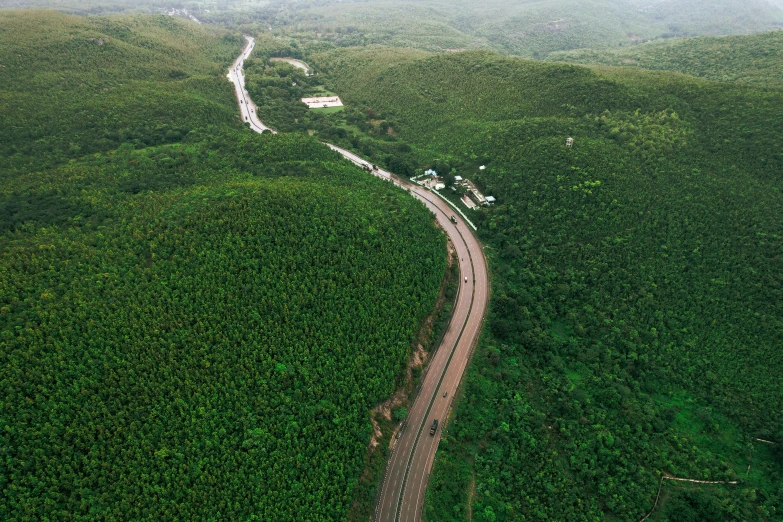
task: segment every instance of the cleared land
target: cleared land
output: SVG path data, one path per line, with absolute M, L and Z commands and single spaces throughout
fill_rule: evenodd
M 288 63 L 294 66 L 303 70 L 309 74 L 310 69 L 308 65 L 304 62 L 300 60 L 290 58 L 280 57 L 274 57 L 269 59 L 272 62 L 283 62 Z
M 327 97 L 320 97 L 302 98 L 302 102 L 308 105 L 308 107 L 312 109 L 319 108 L 338 107 L 342 107 L 343 103 L 339 97 L 335 96 L 329 96 Z

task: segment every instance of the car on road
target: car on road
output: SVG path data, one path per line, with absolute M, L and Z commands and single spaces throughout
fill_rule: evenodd
M 438 420 L 436 419 L 434 419 L 430 429 L 430 435 L 433 436 L 434 436 L 437 430 L 438 426 Z
M 457 220 L 455 216 L 453 214 L 450 218 L 451 222 L 455 224 L 457 224 Z
M 468 281 L 467 275 L 464 279 L 465 279 L 465 283 L 469 282 Z

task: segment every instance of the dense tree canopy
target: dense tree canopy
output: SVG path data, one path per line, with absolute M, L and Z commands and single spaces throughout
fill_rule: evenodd
M 362 108 L 365 125 L 351 125 L 344 141 L 358 143 L 370 157 L 383 158 L 392 145 L 419 168 L 426 165 L 461 174 L 498 199 L 497 206 L 474 213 L 481 237 L 488 243 L 493 276 L 493 295 L 487 332 L 468 374 L 463 398 L 440 446 L 425 513 L 429 520 L 466 520 L 471 508 L 473 520 L 551 520 L 639 519 L 651 509 L 662 473 L 706 480 L 741 480 L 741 486 L 706 489 L 690 495 L 671 483 L 657 517 L 697 516 L 727 520 L 777 519 L 781 513 L 783 471 L 770 446 L 753 439 L 777 436 L 783 423 L 783 396 L 778 381 L 783 369 L 778 352 L 783 338 L 781 193 L 782 151 L 783 97 L 776 91 L 701 81 L 677 75 L 526 62 L 481 52 L 431 56 L 379 49 L 338 51 L 317 55 L 314 60 L 352 110 Z M 377 135 L 369 120 L 394 122 L 395 136 Z M 566 137 L 576 138 L 572 149 L 565 148 Z M 375 65 L 365 71 L 361 65 L 371 59 Z
M 143 17 L 82 18 L 51 12 L 27 11 L 0 11 L 0 174 L 26 172 L 92 153 L 114 149 L 126 142 L 138 147 L 178 142 L 193 129 L 215 125 L 230 126 L 238 124 L 235 101 L 230 88 L 226 89 L 225 74 L 241 43 L 241 35 L 225 32 L 214 32 L 182 20 L 165 16 Z
M 783 30 L 756 35 L 686 38 L 653 43 L 620 49 L 598 51 L 594 50 L 582 50 L 552 54 L 547 59 L 573 63 L 609 65 L 675 71 L 711 80 L 744 83 L 778 88 L 783 82 L 783 72 L 779 64 L 783 61 Z
M 445 239 L 422 204 L 387 183 L 367 175 L 312 138 L 295 135 L 257 135 L 241 129 L 225 71 L 240 49 L 238 35 L 211 33 L 192 24 L 165 17 L 78 19 L 50 13 L 0 13 L 2 56 L 0 127 L 0 362 L 0 520 L 344 520 L 354 498 L 370 440 L 370 410 L 397 388 L 420 324 L 433 308 L 445 270 Z
M 1 518 L 11 520 L 124 518 L 185 519 L 338 519 L 345 515 L 360 472 L 370 433 L 368 410 L 391 393 L 421 319 L 431 310 L 443 272 L 445 247 L 426 210 L 408 196 L 340 161 L 333 152 L 306 138 L 226 136 L 217 153 L 208 142 L 135 151 L 125 150 L 22 179 L 2 191 L 4 214 L 0 260 L 2 278 L 0 375 L 3 460 Z M 17 201 L 32 202 L 37 213 L 13 213 Z

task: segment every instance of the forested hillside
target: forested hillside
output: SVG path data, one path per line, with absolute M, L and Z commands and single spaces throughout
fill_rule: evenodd
M 208 32 L 192 24 L 165 17 L 79 19 L 51 13 L 3 12 L 0 16 L 3 163 L 0 187 L 0 521 L 67 520 L 344 520 L 355 498 L 371 435 L 370 410 L 397 389 L 420 325 L 433 309 L 445 271 L 445 237 L 434 225 L 431 213 L 410 196 L 361 171 L 312 138 L 294 135 L 257 135 L 241 128 L 226 69 L 241 47 L 238 35 Z
M 459 49 L 491 48 L 505 54 L 542 58 L 553 52 L 585 48 L 600 49 L 631 45 L 653 39 L 701 35 L 746 34 L 783 28 L 783 7 L 778 0 L 559 0 L 488 0 L 481 2 L 470 0 L 188 0 L 167 3 L 161 0 L 8 0 L 10 7 L 52 8 L 79 14 L 100 14 L 108 12 L 166 12 L 172 8 L 185 9 L 204 23 L 259 33 L 270 31 L 281 37 L 295 37 L 299 41 L 344 47 L 376 44 L 437 51 Z
M 325 53 L 313 60 L 330 78 L 326 85 L 343 96 L 349 114 L 363 114 L 363 122 L 341 124 L 346 139 L 378 161 L 406 163 L 468 177 L 499 200 L 497 206 L 476 213 L 480 235 L 486 241 L 493 273 L 493 299 L 486 333 L 467 376 L 464 392 L 440 447 L 428 493 L 427 520 L 639 520 L 652 509 L 662 474 L 693 479 L 740 482 L 733 486 L 681 486 L 666 480 L 655 520 L 779 520 L 783 507 L 783 452 L 755 438 L 783 442 L 783 393 L 778 383 L 783 367 L 779 353 L 783 337 L 783 233 L 782 154 L 783 96 L 779 92 L 660 73 L 607 68 L 599 70 L 510 59 L 484 52 L 405 57 L 405 51 L 358 50 Z M 376 58 L 375 67 L 363 74 L 361 62 Z M 379 133 L 379 120 L 395 130 Z M 565 147 L 566 137 L 576 138 L 572 150 Z M 387 59 L 388 67 L 381 71 L 377 59 Z
M 366 175 L 311 139 L 228 134 L 197 144 L 163 146 L 135 152 L 125 149 L 2 185 L 1 260 L 2 279 L 0 376 L 3 462 L 0 510 L 2 520 L 127 518 L 190 519 L 334 520 L 344 517 L 362 466 L 370 434 L 368 410 L 390 394 L 420 320 L 432 308 L 443 273 L 444 240 L 431 224 L 429 213 L 411 198 Z
M 507 0 L 490 0 L 480 3 L 464 0 L 435 0 L 415 1 L 371 0 L 367 1 L 335 1 L 273 2 L 264 9 L 249 10 L 244 20 L 257 20 L 260 28 L 266 29 L 268 24 L 281 33 L 320 43 L 328 42 L 341 46 L 363 46 L 377 44 L 434 50 L 490 48 L 506 54 L 542 58 L 553 52 L 583 48 L 606 48 L 636 44 L 647 40 L 680 36 L 729 34 L 759 32 L 780 28 L 783 23 L 783 11 L 764 0 L 673 0 L 662 2 L 639 0 L 553 0 L 526 2 Z M 213 17 L 216 23 L 242 19 L 235 13 L 228 13 L 225 18 L 218 14 Z
M 178 142 L 193 129 L 212 125 L 229 126 L 238 124 L 234 96 L 226 87 L 225 72 L 243 42 L 238 34 L 208 30 L 193 23 L 165 16 L 94 18 L 84 18 L 39 11 L 0 11 L 0 174 L 29 171 L 91 153 L 115 149 L 124 142 L 142 146 Z
M 700 37 L 653 43 L 622 49 L 600 51 L 592 50 L 583 50 L 550 54 L 548 60 L 584 64 L 636 67 L 654 70 L 669 70 L 717 81 L 734 82 L 773 87 L 780 87 L 783 83 L 783 31 L 762 34 L 720 37 Z

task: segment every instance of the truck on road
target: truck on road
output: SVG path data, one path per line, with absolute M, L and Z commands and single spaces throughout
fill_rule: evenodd
M 435 421 L 434 419 L 430 429 L 430 435 L 433 436 L 434 436 L 437 430 L 438 426 L 438 420 L 436 419 Z

